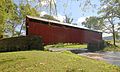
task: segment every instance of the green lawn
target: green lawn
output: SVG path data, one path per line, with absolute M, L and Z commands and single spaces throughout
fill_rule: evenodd
M 45 48 L 87 48 L 87 44 L 78 44 L 66 43 L 60 43 L 56 44 L 50 45 L 45 46 Z
M 39 51 L 22 51 L 20 52 L 12 52 L 0 53 L 0 72 L 120 72 L 120 68 L 119 67 L 108 64 L 102 61 L 98 61 L 96 60 L 90 59 L 80 56 L 74 54 L 70 52 L 64 51 L 66 52 L 55 52 Z

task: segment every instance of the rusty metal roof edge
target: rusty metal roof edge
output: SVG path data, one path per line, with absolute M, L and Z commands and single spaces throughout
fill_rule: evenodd
M 75 25 L 72 24 L 59 22 L 51 20 L 41 18 L 37 17 L 35 17 L 27 15 L 28 18 L 39 20 L 47 22 L 56 23 L 56 24 L 65 25 L 67 26 L 79 28 L 92 31 L 99 32 L 103 32 L 101 31 L 93 30 L 86 28 L 85 28 Z

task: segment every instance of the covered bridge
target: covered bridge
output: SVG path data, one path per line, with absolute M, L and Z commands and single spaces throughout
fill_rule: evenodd
M 27 16 L 26 19 L 26 35 L 34 35 L 41 36 L 45 45 L 47 44 L 62 43 L 89 43 L 93 41 L 94 40 L 102 40 L 102 33 L 100 32 L 87 29 L 79 27 L 79 26 L 71 24 L 63 23 L 55 21 L 45 19 L 29 16 Z

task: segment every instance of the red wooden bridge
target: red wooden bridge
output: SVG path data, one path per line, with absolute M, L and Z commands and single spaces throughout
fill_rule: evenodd
M 29 35 L 36 35 L 41 36 L 45 45 L 47 44 L 62 43 L 89 43 L 93 41 L 94 40 L 102 40 L 102 33 L 100 32 L 87 29 L 79 27 L 76 25 L 75 25 L 64 23 L 59 22 L 45 19 L 35 17 L 29 16 L 27 16 L 26 19 L 26 34 Z

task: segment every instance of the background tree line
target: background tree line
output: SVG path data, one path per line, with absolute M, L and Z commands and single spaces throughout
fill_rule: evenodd
M 83 26 L 90 28 L 88 29 L 101 30 L 103 32 L 108 33 L 112 33 L 113 41 L 113 45 L 117 46 L 116 45 L 116 42 L 115 44 L 116 39 L 119 39 L 120 27 L 120 0 L 99 0 L 101 1 L 101 5 L 98 12 L 99 16 L 95 17 L 97 16 L 93 16 L 86 18 L 86 19 L 83 23 L 82 21 L 82 25 L 85 25 Z
M 39 12 L 33 7 L 29 4 L 27 0 L 25 2 L 21 0 L 20 4 L 18 6 L 16 3 L 15 4 L 13 0 L 1 0 L 0 3 L 0 36 L 3 37 L 14 36 L 18 36 L 22 34 L 22 30 L 25 29 L 25 19 L 26 15 L 37 16 L 39 16 Z M 16 27 L 20 26 L 19 27 L 19 28 Z
M 0 38 L 5 37 L 20 36 L 25 29 L 25 19 L 26 15 L 37 16 L 35 17 L 40 17 L 41 9 L 47 10 L 49 11 L 49 15 L 45 15 L 41 18 L 49 19 L 57 21 L 59 21 L 52 16 L 55 15 L 57 16 L 57 3 L 55 1 L 57 0 L 17 0 L 21 3 L 17 4 L 13 1 L 15 0 L 1 0 L 0 3 Z M 120 26 L 120 1 L 118 0 L 100 0 L 101 5 L 98 12 L 99 16 L 94 16 L 86 18 L 86 19 L 82 24 L 87 27 L 91 29 L 98 30 L 102 30 L 104 32 L 108 32 L 108 31 L 113 34 L 113 37 L 114 45 L 116 45 L 115 42 L 116 38 L 118 38 L 119 31 L 120 29 L 119 24 Z M 80 2 L 80 7 L 83 8 L 83 11 L 89 7 L 93 7 L 96 6 L 91 3 L 91 0 L 84 0 L 78 1 L 80 0 L 74 0 Z M 64 22 L 67 23 L 72 23 L 74 19 L 69 17 L 66 13 L 65 16 Z M 43 6 L 42 6 L 42 1 L 44 1 L 48 4 Z M 33 6 L 32 7 L 31 2 L 34 3 L 34 2 L 38 4 Z

